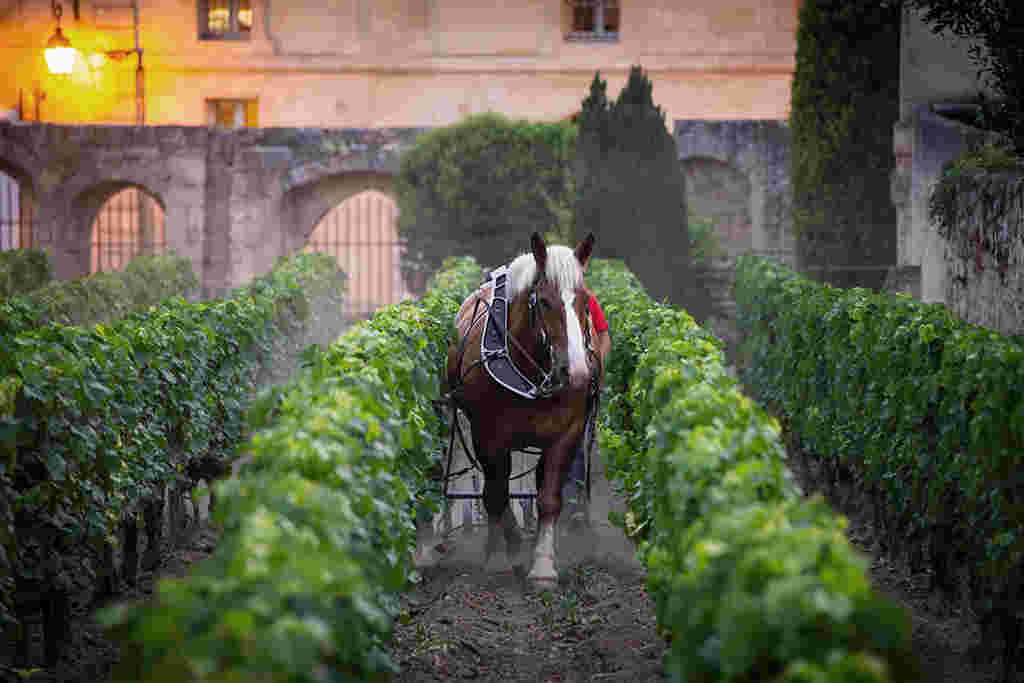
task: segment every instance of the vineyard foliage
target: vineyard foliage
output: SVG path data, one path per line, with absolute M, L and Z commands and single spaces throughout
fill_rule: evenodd
M 726 372 L 719 342 L 695 324 L 687 313 L 651 301 L 633 276 L 619 263 L 598 261 L 587 278 L 610 320 L 616 345 L 609 363 L 606 406 L 600 433 L 603 458 L 626 499 L 629 512 L 618 521 L 637 542 L 648 569 L 648 585 L 661 628 L 671 640 L 666 664 L 671 680 L 704 681 L 903 681 L 913 676 L 907 617 L 899 608 L 870 594 L 865 560 L 852 549 L 844 536 L 845 520 L 836 517 L 820 499 L 802 499 L 785 464 L 778 423 L 739 391 L 738 382 Z
M 44 250 L 35 248 L 23 248 L 0 251 L 0 298 L 25 294 L 44 286 L 52 280 L 53 274 L 52 267 L 47 254 Z
M 198 290 L 199 283 L 188 259 L 169 250 L 139 255 L 122 270 L 101 272 L 76 280 L 52 281 L 21 295 L 0 300 L 0 341 L 18 333 L 50 323 L 65 325 L 89 326 L 112 321 L 134 312 L 141 312 L 171 297 L 189 297 Z
M 430 499 L 427 471 L 435 466 L 444 430 L 432 400 L 438 395 L 440 364 L 458 303 L 479 282 L 480 270 L 471 259 L 448 261 L 422 301 L 389 307 L 321 352 L 309 355 L 307 371 L 294 382 L 256 405 L 249 415 L 258 430 L 242 449 L 254 455 L 238 479 L 218 484 L 216 519 L 223 531 L 217 551 L 186 580 L 162 580 L 155 605 L 108 609 L 100 617 L 130 644 L 117 677 L 122 680 L 383 680 L 394 669 L 388 652 L 397 593 L 407 587 L 416 506 Z M 885 681 L 909 679 L 908 626 L 904 613 L 870 593 L 864 560 L 853 552 L 843 534 L 844 524 L 819 499 L 803 500 L 784 466 L 778 424 L 738 391 L 737 382 L 725 372 L 719 343 L 683 312 L 653 302 L 621 263 L 594 261 L 588 280 L 604 304 L 617 342 L 608 369 L 601 451 L 629 501 L 629 513 L 619 521 L 640 544 L 661 627 L 672 640 L 667 664 L 673 680 Z
M 353 327 L 328 348 L 307 357 L 308 369 L 289 385 L 258 402 L 249 415 L 256 434 L 241 448 L 253 456 L 238 478 L 218 484 L 215 520 L 222 530 L 216 552 L 186 580 L 161 580 L 154 606 L 118 607 L 100 617 L 135 648 L 124 656 L 116 678 L 123 680 L 177 681 L 191 676 L 210 681 L 261 680 L 371 680 L 390 672 L 390 635 L 397 593 L 407 585 L 417 503 L 432 506 L 425 472 L 436 464 L 442 437 L 441 415 L 431 401 L 439 395 L 439 361 L 453 332 L 454 311 L 480 279 L 480 268 L 469 258 L 451 262 L 433 279 L 423 300 L 386 307 L 371 320 Z
M 272 272 L 220 300 L 194 304 L 177 297 L 111 322 L 87 328 L 50 323 L 11 336 L 8 351 L 0 357 L 0 575 L 9 579 L 0 589 L 0 620 L 12 622 L 12 579 L 58 586 L 68 583 L 70 572 L 84 571 L 79 564 L 64 563 L 76 548 L 93 547 L 97 551 L 116 534 L 122 520 L 136 513 L 144 502 L 161 497 L 165 486 L 184 483 L 188 462 L 205 457 L 223 458 L 232 453 L 243 433 L 244 407 L 255 376 L 275 348 L 274 338 L 308 315 L 308 299 L 321 289 L 338 287 L 343 280 L 332 258 L 301 253 L 279 264 Z
M 963 322 L 943 306 L 859 289 L 843 290 L 809 281 L 787 267 L 747 256 L 740 264 L 736 283 L 739 323 L 746 340 L 747 382 L 790 420 L 805 449 L 819 459 L 834 476 L 848 478 L 871 500 L 886 547 L 919 568 L 930 567 L 937 587 L 958 603 L 966 586 L 973 609 L 984 619 L 994 618 L 1006 628 L 1014 629 L 1024 561 L 1024 509 L 1020 504 L 1020 475 L 1024 441 L 1024 345 L 1018 340 Z

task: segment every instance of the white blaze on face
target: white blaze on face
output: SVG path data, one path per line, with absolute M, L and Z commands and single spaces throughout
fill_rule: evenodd
M 576 387 L 584 386 L 589 378 L 589 373 L 583 341 L 583 335 L 579 319 L 575 312 L 573 305 L 576 292 L 570 291 L 561 295 L 566 317 L 566 325 L 568 341 L 568 352 L 570 384 Z

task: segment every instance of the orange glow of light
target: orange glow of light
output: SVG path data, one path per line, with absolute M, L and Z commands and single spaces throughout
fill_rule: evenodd
M 59 26 L 48 41 L 44 53 L 49 71 L 53 74 L 66 75 L 72 73 L 76 55 L 76 50 L 72 48 L 70 42 L 63 34 Z

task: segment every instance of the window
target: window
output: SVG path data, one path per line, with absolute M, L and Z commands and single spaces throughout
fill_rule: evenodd
M 251 0 L 202 0 L 198 3 L 199 17 L 199 38 L 205 40 L 248 40 L 252 31 L 253 19 L 253 13 Z
M 570 28 L 566 40 L 597 41 L 617 41 L 620 21 L 618 0 L 568 0 L 571 7 Z
M 258 101 L 254 99 L 209 99 L 207 103 L 207 125 L 225 128 L 258 127 Z

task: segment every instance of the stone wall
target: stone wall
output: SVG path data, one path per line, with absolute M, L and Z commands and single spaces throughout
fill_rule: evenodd
M 708 121 L 686 120 L 675 122 L 675 137 L 680 161 L 684 168 L 688 208 L 695 217 L 711 219 L 715 225 L 715 234 L 725 251 L 718 260 L 696 269 L 696 287 L 705 301 L 705 305 L 689 312 L 703 325 L 725 341 L 729 349 L 739 342 L 735 319 L 735 302 L 731 294 L 735 258 L 747 250 L 791 265 L 795 264 L 795 243 L 792 226 L 790 168 L 791 137 L 786 121 L 768 120 Z
M 942 239 L 945 279 L 944 301 L 949 308 L 965 321 L 1010 335 L 1024 334 L 1024 248 L 1020 240 L 1022 221 L 1021 208 L 1017 199 L 1007 203 L 1013 208 L 1003 221 L 980 228 L 982 209 L 966 203 L 975 201 L 973 197 L 961 196 L 962 215 L 970 215 L 969 225 L 958 225 L 954 232 L 964 235 L 979 235 L 980 243 L 968 240 L 971 253 L 965 253 L 949 241 Z M 1002 173 L 992 177 L 998 183 L 1004 182 L 1020 193 L 1023 173 Z M 1005 258 L 1001 264 L 991 253 L 997 246 L 1005 248 Z
M 897 267 L 917 266 L 920 270 L 920 284 L 916 288 L 923 302 L 946 302 L 947 287 L 946 245 L 936 232 L 928 216 L 928 200 L 932 188 L 940 176 L 944 164 L 964 153 L 972 141 L 980 141 L 985 134 L 981 131 L 938 115 L 934 109 L 943 109 L 942 105 L 923 105 L 894 125 L 894 145 L 895 163 L 891 186 L 892 199 L 897 209 L 898 224 L 897 245 Z
M 705 184 L 711 195 L 698 200 L 690 196 L 692 192 L 688 189 L 688 199 L 693 202 L 697 211 L 717 212 L 726 219 L 721 224 L 723 243 L 747 244 L 756 253 L 791 264 L 795 261 L 791 211 L 790 156 L 791 138 L 786 122 L 778 120 L 738 120 L 732 121 L 676 120 L 674 131 L 680 162 L 693 170 L 691 181 L 699 191 Z M 746 210 L 736 199 L 744 192 L 748 193 Z

